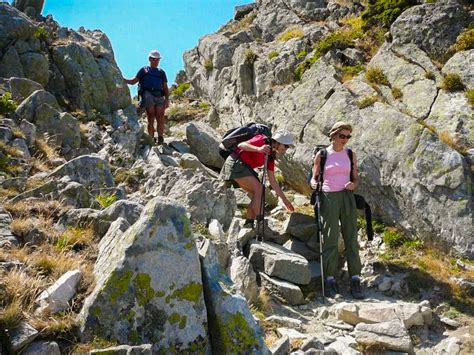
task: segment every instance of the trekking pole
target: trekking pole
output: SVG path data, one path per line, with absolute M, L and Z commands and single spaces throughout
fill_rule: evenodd
M 257 217 L 257 240 L 263 241 L 265 228 L 264 223 L 264 216 L 265 200 L 266 178 L 268 160 L 268 156 L 269 155 L 265 154 L 262 178 L 262 192 L 259 211 L 259 215 Z
M 320 261 L 321 279 L 322 291 L 323 303 L 325 303 L 325 295 L 324 278 L 323 255 L 323 237 L 322 233 L 321 214 L 321 195 L 320 197 L 321 188 L 319 184 L 315 191 L 316 197 L 315 201 L 314 212 L 316 217 L 317 229 L 317 241 L 319 242 L 320 252 Z

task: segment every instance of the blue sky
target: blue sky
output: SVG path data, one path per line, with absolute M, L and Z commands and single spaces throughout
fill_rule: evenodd
M 234 6 L 254 2 L 251 0 L 46 0 L 42 15 L 52 14 L 55 20 L 63 27 L 69 27 L 76 30 L 81 26 L 91 30 L 99 29 L 106 33 L 112 43 L 116 60 L 124 76 L 131 79 L 142 66 L 148 63 L 147 56 L 150 50 L 155 48 L 160 51 L 162 58 L 160 65 L 167 73 L 169 84 L 173 83 L 177 72 L 184 67 L 182 56 L 185 50 L 190 49 L 196 46 L 200 37 L 216 31 L 229 20 L 233 18 Z M 136 94 L 136 86 L 129 86 L 133 93 Z

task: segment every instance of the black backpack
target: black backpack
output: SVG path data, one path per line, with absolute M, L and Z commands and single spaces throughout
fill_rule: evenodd
M 370 206 L 365 200 L 363 196 L 356 194 L 354 194 L 357 209 L 364 210 L 365 212 L 366 222 L 367 228 L 366 226 L 367 236 L 369 241 L 373 240 L 374 233 L 373 232 L 371 210 Z M 324 169 L 327 158 L 327 146 L 323 145 L 318 145 L 314 148 L 313 155 L 313 159 L 319 151 L 320 153 L 320 167 L 319 174 L 317 178 L 318 183 L 322 184 L 324 180 Z M 350 176 L 352 182 L 353 168 L 354 165 L 353 160 L 353 154 L 352 150 L 348 148 L 347 151 L 350 161 L 351 165 Z M 311 199 L 311 202 L 314 206 L 314 192 Z
M 162 80 L 164 79 L 163 77 L 164 73 L 163 69 L 159 68 L 158 67 L 159 73 L 158 75 L 153 75 L 150 71 L 151 67 L 149 66 L 144 66 L 143 69 L 144 70 L 144 74 L 139 81 L 137 94 L 139 99 L 143 96 L 144 91 L 159 92 L 161 96 L 165 96 L 162 88 L 154 88 L 144 87 L 143 84 L 144 80 L 146 76 L 158 77 Z
M 248 140 L 259 134 L 264 134 L 269 140 L 271 137 L 271 131 L 269 127 L 265 125 L 252 122 L 243 126 L 230 129 L 225 133 L 221 142 L 219 145 L 219 154 L 225 159 L 236 149 L 238 144 Z

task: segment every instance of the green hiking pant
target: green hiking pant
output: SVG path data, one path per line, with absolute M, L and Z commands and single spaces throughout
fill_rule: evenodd
M 345 190 L 338 192 L 322 192 L 322 199 L 321 214 L 323 241 L 323 264 L 325 276 L 335 276 L 338 264 L 338 255 L 339 223 L 340 222 L 341 231 L 345 247 L 345 253 L 348 265 L 349 276 L 360 275 L 361 269 L 361 263 L 359 253 L 359 246 L 357 238 L 357 212 L 354 195 L 349 191 Z

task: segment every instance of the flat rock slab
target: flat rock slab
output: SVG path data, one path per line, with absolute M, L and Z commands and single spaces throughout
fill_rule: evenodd
M 280 300 L 291 305 L 300 305 L 305 303 L 304 297 L 302 291 L 298 286 L 285 281 L 273 278 L 261 272 L 260 274 L 262 285 L 265 289 L 267 289 L 272 296 L 274 296 Z
M 268 242 L 261 243 L 254 241 L 250 241 L 250 247 L 249 260 L 256 269 L 263 271 L 269 276 L 279 278 L 296 284 L 305 285 L 309 284 L 311 277 L 308 261 L 303 257 L 279 245 Z
M 401 321 L 397 320 L 391 320 L 393 321 L 374 324 L 369 324 L 361 323 L 356 326 L 354 331 L 355 339 L 361 346 L 368 349 L 372 348 L 406 352 L 409 353 L 413 353 L 413 345 L 407 330 Z

